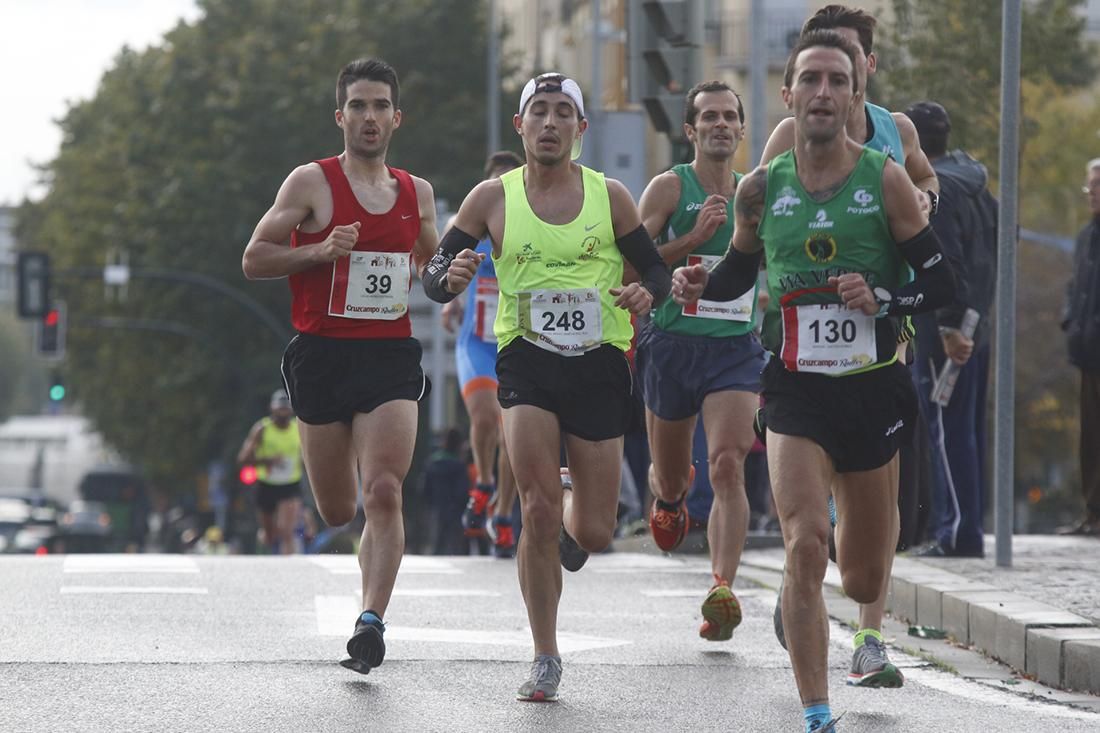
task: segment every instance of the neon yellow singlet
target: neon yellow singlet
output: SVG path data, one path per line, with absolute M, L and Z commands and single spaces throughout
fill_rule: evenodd
M 541 221 L 529 206 L 524 183 L 525 166 L 501 175 L 505 198 L 505 228 L 499 257 L 494 257 L 499 289 L 499 305 L 494 327 L 499 350 L 519 336 L 562 355 L 573 355 L 609 343 L 626 352 L 633 333 L 628 311 L 617 307 L 608 289 L 622 285 L 623 259 L 615 241 L 609 198 L 604 175 L 581 165 L 584 200 L 580 214 L 571 222 L 558 226 Z
M 286 429 L 280 429 L 269 416 L 262 419 L 263 428 L 260 442 L 255 451 L 255 458 L 260 459 L 279 459 L 270 467 L 261 464 L 256 467 L 257 478 L 265 483 L 277 485 L 288 485 L 298 483 L 302 475 L 302 464 L 300 450 L 300 439 L 297 422 L 292 419 Z

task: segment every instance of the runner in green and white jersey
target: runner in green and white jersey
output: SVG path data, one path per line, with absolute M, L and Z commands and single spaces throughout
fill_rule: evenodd
M 727 302 L 702 301 L 686 307 L 669 300 L 654 309 L 650 322 L 638 336 L 636 362 L 646 404 L 646 424 L 651 452 L 650 487 L 656 497 L 648 519 L 656 545 L 667 552 L 678 547 L 690 527 L 685 497 L 693 482 L 692 447 L 697 418 L 702 415 L 707 445 L 710 482 L 715 494 L 706 528 L 714 581 L 702 604 L 701 638 L 713 641 L 728 640 L 741 620 L 741 608 L 731 589 L 748 529 L 749 507 L 745 491 L 744 460 L 753 443 L 752 418 L 758 404 L 759 379 L 766 357 L 754 333 L 757 288 L 753 287 Z M 711 81 L 694 86 L 686 96 L 684 131 L 696 152 L 693 163 L 678 165 L 653 179 L 642 196 L 639 207 L 646 230 L 659 242 L 658 251 L 670 266 L 689 264 L 713 265 L 726 253 L 733 230 L 733 196 L 741 176 L 733 170 L 733 157 L 744 134 L 744 111 L 739 96 L 723 82 Z
M 845 592 L 856 602 L 875 602 L 888 576 L 890 566 L 882 561 L 897 540 L 896 473 L 890 462 L 913 425 L 917 400 L 907 369 L 897 361 L 894 318 L 940 307 L 954 296 L 954 278 L 904 170 L 886 156 L 851 141 L 844 130 L 857 92 L 855 73 L 857 49 L 833 30 L 805 33 L 788 59 L 782 96 L 795 115 L 795 147 L 752 173 L 740 183 L 735 202 L 736 227 L 729 252 L 710 272 L 700 264 L 675 270 L 672 295 L 682 305 L 704 299 L 722 300 L 750 288 L 763 255 L 767 257 L 770 296 L 779 304 L 779 313 L 765 320 L 765 344 L 776 353 L 763 375 L 770 475 L 787 551 L 782 609 L 790 656 L 803 706 L 806 732 L 836 730 L 828 702 L 828 627 L 821 590 L 827 562 L 828 500 L 831 486 L 839 513 L 851 515 L 857 507 L 863 521 L 837 524 L 837 558 Z M 906 262 L 917 274 L 908 282 Z

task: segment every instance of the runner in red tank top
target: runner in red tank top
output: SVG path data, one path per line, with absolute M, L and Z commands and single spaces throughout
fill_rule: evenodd
M 298 332 L 286 349 L 282 363 L 283 378 L 299 421 L 302 452 L 320 515 L 331 526 L 342 526 L 355 519 L 361 472 L 365 523 L 359 557 L 362 576 L 363 612 L 356 621 L 344 666 L 365 674 L 382 662 L 385 651 L 382 618 L 389 601 L 403 552 L 402 483 L 410 467 L 417 428 L 417 403 L 431 388 L 420 366 L 421 347 L 411 334 L 407 303 L 413 267 L 423 268 L 438 247 L 433 190 L 428 182 L 384 164 L 389 141 L 401 121 L 397 73 L 382 60 L 362 59 L 346 65 L 338 77 L 336 123 L 343 130 L 345 147 L 342 155 L 302 165 L 289 174 L 269 211 L 260 220 L 245 250 L 242 265 L 248 279 L 289 278 L 292 295 L 292 321 Z

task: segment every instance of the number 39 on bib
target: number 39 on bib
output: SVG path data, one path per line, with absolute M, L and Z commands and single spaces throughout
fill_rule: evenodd
M 858 311 L 854 311 L 841 304 L 783 306 L 783 339 L 781 355 L 786 368 L 791 371 L 812 372 L 837 375 L 864 368 L 876 362 L 875 318 Z
M 348 257 L 338 259 L 333 264 L 333 274 L 328 313 L 333 316 L 360 319 L 397 320 L 408 311 L 408 298 L 410 283 L 410 255 L 404 252 L 353 251 Z

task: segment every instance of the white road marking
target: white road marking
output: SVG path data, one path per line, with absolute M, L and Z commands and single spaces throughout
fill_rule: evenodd
M 437 557 L 413 555 L 407 555 L 402 560 L 398 575 L 429 574 L 439 574 L 454 575 L 463 574 L 463 570 L 455 566 L 452 561 Z M 309 558 L 312 563 L 335 575 L 352 575 L 359 576 L 361 572 L 357 557 L 353 555 L 323 555 Z
M 529 629 L 505 631 L 496 631 L 411 627 L 387 624 L 385 634 L 387 640 L 414 641 L 455 644 L 474 644 L 528 648 L 533 644 Z M 360 607 L 355 596 L 314 596 L 319 635 L 347 637 L 351 632 Z M 631 644 L 630 640 L 558 632 L 558 648 L 563 653 L 620 646 Z
M 208 594 L 208 589 L 204 587 L 176 587 L 154 586 L 143 587 L 133 586 L 64 586 L 60 589 L 62 594 L 180 594 L 203 595 Z
M 394 597 L 402 596 L 409 597 L 499 597 L 503 594 L 499 592 L 474 589 L 406 589 L 396 588 L 393 592 Z
M 63 573 L 70 574 L 154 573 L 198 574 L 200 570 L 194 560 L 186 556 L 174 555 L 165 555 L 118 554 L 114 555 L 66 555 L 63 566 Z
M 641 595 L 653 598 L 679 598 L 684 597 L 701 598 L 706 595 L 708 588 L 698 587 L 693 589 L 640 590 Z M 735 588 L 734 593 L 737 598 L 770 598 L 774 602 L 775 592 L 768 589 L 749 589 Z

